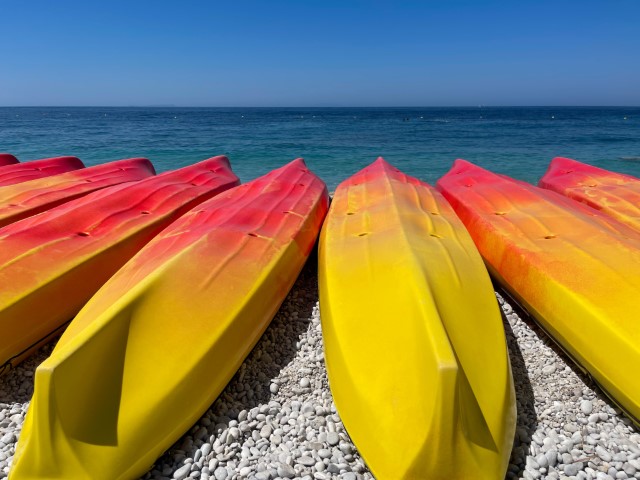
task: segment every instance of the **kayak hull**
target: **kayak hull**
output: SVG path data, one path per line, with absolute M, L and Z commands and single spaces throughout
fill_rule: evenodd
M 37 214 L 100 189 L 118 184 L 140 180 L 156 174 L 153 166 L 149 160 L 142 158 L 134 158 L 117 161 L 60 174 L 49 177 L 32 180 L 0 188 L 0 228 L 17 221 Z
M 84 164 L 76 157 L 69 156 L 49 158 L 10 165 L 0 169 L 0 187 L 60 174 L 84 168 Z
M 635 379 L 635 367 L 640 361 L 640 331 L 637 327 L 638 300 L 640 296 L 640 237 L 636 231 L 599 212 L 553 192 L 535 187 L 494 174 L 467 162 L 458 160 L 447 174 L 439 180 L 438 187 L 450 202 L 469 231 L 492 274 L 534 317 L 551 336 L 636 422 L 640 415 L 640 385 Z
M 319 247 L 319 283 L 321 316 L 329 381 L 336 405 L 347 431 L 376 478 L 428 478 L 432 479 L 503 478 L 506 472 L 515 428 L 515 396 L 501 317 L 491 282 L 473 242 L 445 199 L 430 186 L 404 174 L 380 159 L 341 184 L 337 189 L 321 235 Z
M 18 163 L 19 163 L 18 159 L 13 155 L 12 154 L 4 153 L 0 153 L 0 167 L 11 165 Z
M 69 321 L 107 280 L 154 236 L 185 212 L 220 192 L 237 185 L 239 181 L 231 171 L 226 157 L 216 157 L 193 165 L 136 182 L 105 188 L 32 217 L 19 221 L 0 229 L 0 314 L 0 373 L 7 371 L 36 350 Z
M 635 229 L 640 231 L 640 179 L 631 176 L 609 171 L 595 167 L 567 158 L 558 157 L 553 159 L 547 171 L 538 183 L 540 187 L 554 191 L 598 210 Z
M 102 480 L 137 478 L 198 419 L 217 397 L 261 335 L 285 297 L 311 251 L 327 208 L 328 198 L 325 185 L 298 160 L 263 177 L 223 193 L 193 209 L 156 237 L 100 290 L 72 322 L 50 357 L 36 370 L 35 392 L 14 457 L 11 480 L 46 477 Z

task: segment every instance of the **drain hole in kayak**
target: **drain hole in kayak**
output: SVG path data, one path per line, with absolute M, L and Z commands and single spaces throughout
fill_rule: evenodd
M 464 187 L 472 187 L 473 185 L 474 184 L 468 183 L 464 185 L 466 186 Z
M 556 235 L 548 235 L 543 238 L 547 239 L 552 239 L 556 238 Z
M 152 212 L 146 211 L 141 211 L 141 214 L 146 215 L 150 214 Z
M 494 212 L 494 214 L 499 216 L 506 215 L 506 212 Z
M 297 185 L 304 187 L 305 185 L 306 184 L 300 183 Z
M 356 213 L 354 212 L 347 212 L 346 215 L 353 215 Z
M 431 237 L 438 238 L 443 238 L 443 237 L 437 234 L 432 234 L 434 233 L 430 234 Z
M 358 234 L 358 236 L 362 237 L 368 235 L 369 233 L 367 232 L 362 233 Z
M 435 215 L 436 216 L 441 215 L 437 212 L 431 212 L 431 215 Z
M 259 235 L 255 233 L 248 233 L 249 236 L 254 237 L 259 237 Z
M 93 181 L 90 179 L 86 179 L 87 184 L 88 183 L 91 183 Z
M 77 233 L 79 236 L 86 237 L 90 236 L 90 233 L 86 232 L 79 232 Z

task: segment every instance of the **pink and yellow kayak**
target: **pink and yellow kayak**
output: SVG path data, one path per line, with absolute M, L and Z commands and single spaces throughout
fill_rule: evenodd
M 0 153 L 0 167 L 14 164 L 19 163 L 18 159 L 13 155 L 8 153 Z
M 117 161 L 47 177 L 24 182 L 0 188 L 0 227 L 34 215 L 97 190 L 125 182 L 137 181 L 155 174 L 153 166 L 149 160 L 142 158 L 135 158 Z
M 332 395 L 348 433 L 377 479 L 496 479 L 505 477 L 515 429 L 515 396 L 502 320 L 490 278 L 468 233 L 445 199 L 431 186 L 402 173 L 381 158 L 338 186 L 323 228 L 319 246 L 319 292 L 326 361 Z
M 0 332 L 0 374 L 14 366 L 34 351 L 68 322 L 109 278 L 150 240 L 164 228 L 194 206 L 240 183 L 232 172 L 226 157 L 216 157 L 197 164 L 132 183 L 109 187 L 0 229 Z
M 537 320 L 562 347 L 601 385 L 608 395 L 636 420 L 640 418 L 640 384 L 637 380 L 636 366 L 640 364 L 640 332 L 637 319 L 640 295 L 640 236 L 637 232 L 597 211 L 553 192 L 497 175 L 463 160 L 457 160 L 451 170 L 438 181 L 438 186 L 466 226 L 492 274 Z
M 68 156 L 49 158 L 10 165 L 0 168 L 0 187 L 60 174 L 84 168 L 84 165 L 78 157 Z
M 539 186 L 559 193 L 598 210 L 635 229 L 640 231 L 640 179 L 627 175 L 609 171 L 566 158 L 559 157 L 553 159 L 547 171 L 540 181 Z
M 71 323 L 51 355 L 35 372 L 35 391 L 17 447 L 10 478 L 16 480 L 37 478 L 111 480 L 137 478 L 206 411 L 223 389 L 262 334 L 292 286 L 313 247 L 327 209 L 328 195 L 324 183 L 307 169 L 302 160 L 296 160 L 253 181 L 223 193 L 193 209 L 163 231 L 108 281 Z

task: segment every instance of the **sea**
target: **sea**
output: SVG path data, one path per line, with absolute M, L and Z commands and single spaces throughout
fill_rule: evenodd
M 614 107 L 478 107 L 465 108 L 278 108 L 70 107 L 0 107 L 0 152 L 12 153 L 22 161 L 62 155 L 75 155 L 89 165 L 130 157 L 146 157 L 152 161 L 158 172 L 181 167 L 217 155 L 227 155 L 237 175 L 246 182 L 299 157 L 334 190 L 339 183 L 381 156 L 406 173 L 432 184 L 450 168 L 455 159 L 462 158 L 498 173 L 536 184 L 552 159 L 557 156 L 565 156 L 607 169 L 640 176 L 640 108 Z

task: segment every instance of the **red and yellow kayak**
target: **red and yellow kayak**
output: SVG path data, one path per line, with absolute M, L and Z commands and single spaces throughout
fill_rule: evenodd
M 0 188 L 0 227 L 31 216 L 100 189 L 122 183 L 140 180 L 155 174 L 153 166 L 149 160 L 142 158 L 135 158 L 117 161 L 47 177 L 33 180 Z
M 84 164 L 77 157 L 69 156 L 57 157 L 31 161 L 23 163 L 18 163 L 0 168 L 0 187 L 60 174 L 84 168 Z
M 0 332 L 0 374 L 14 366 L 34 351 L 69 321 L 110 277 L 161 230 L 193 207 L 217 194 L 238 184 L 239 180 L 232 172 L 226 157 L 216 157 L 197 164 L 132 183 L 109 187 L 0 229 Z
M 640 179 L 627 175 L 613 172 L 582 163 L 571 159 L 559 157 L 553 159 L 547 171 L 540 181 L 539 186 L 557 192 L 577 201 L 599 210 L 606 214 L 635 229 L 640 231 Z
M 319 292 L 326 361 L 332 395 L 348 433 L 377 479 L 496 479 L 505 477 L 515 429 L 515 396 L 502 320 L 490 278 L 468 233 L 443 196 L 427 184 L 408 176 L 380 159 L 338 186 L 323 228 L 319 246 Z
M 637 318 L 640 295 L 640 235 L 634 230 L 599 212 L 553 192 L 497 175 L 463 160 L 457 160 L 452 168 L 437 184 L 469 231 L 492 274 L 538 321 L 549 333 L 603 388 L 636 422 L 640 417 L 640 384 L 637 380 L 636 366 L 640 364 L 640 330 Z
M 193 209 L 163 231 L 135 256 L 91 299 L 66 330 L 52 354 L 35 372 L 35 393 L 15 452 L 11 480 L 40 478 L 110 480 L 139 478 L 206 410 L 229 381 L 262 334 L 286 296 L 313 247 L 327 209 L 328 195 L 324 183 L 307 169 L 302 160 L 296 160 L 253 181 L 223 193 Z
M 8 153 L 0 153 L 0 167 L 14 164 L 19 163 L 18 159 L 13 155 Z

